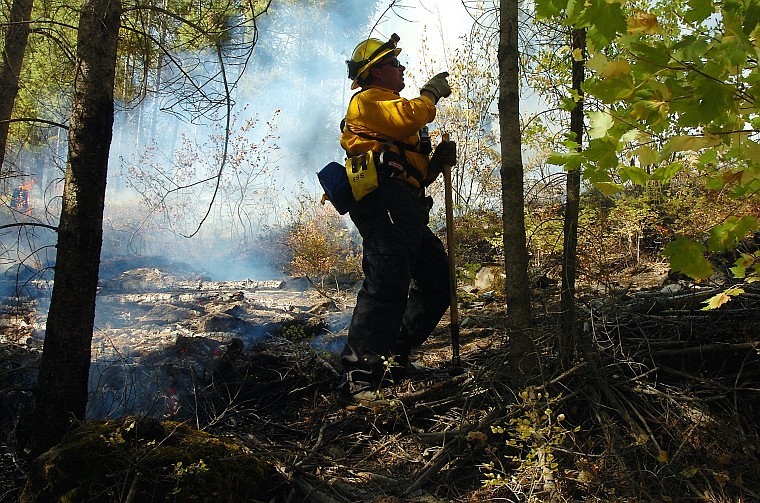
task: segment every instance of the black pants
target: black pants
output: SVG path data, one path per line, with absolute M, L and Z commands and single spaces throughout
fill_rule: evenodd
M 376 378 L 383 373 L 383 357 L 397 356 L 401 359 L 407 358 L 412 348 L 421 345 L 434 329 L 449 305 L 449 271 L 448 258 L 441 242 L 428 227 L 428 208 L 411 186 L 401 181 L 382 179 L 379 187 L 356 204 L 349 214 L 363 238 L 363 256 L 362 265 L 365 277 L 358 295 L 349 330 L 347 343 L 342 356 L 342 362 L 345 370 L 358 369 L 371 371 Z

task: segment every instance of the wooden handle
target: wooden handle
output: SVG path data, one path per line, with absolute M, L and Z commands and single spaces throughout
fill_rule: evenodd
M 451 166 L 446 163 L 443 167 L 445 198 L 447 248 L 449 259 L 450 299 L 450 327 L 452 350 L 452 361 L 454 365 L 460 366 L 459 343 L 459 320 L 457 291 L 454 230 Z M 449 133 L 442 133 L 442 142 L 449 142 Z

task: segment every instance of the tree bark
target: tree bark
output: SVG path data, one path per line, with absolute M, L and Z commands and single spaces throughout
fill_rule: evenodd
M 563 248 L 560 325 L 558 345 L 560 361 L 564 369 L 569 369 L 572 364 L 577 347 L 577 337 L 574 300 L 575 296 L 575 283 L 577 272 L 577 253 L 579 208 L 581 177 L 580 168 L 568 172 L 566 176 L 566 201 L 563 228 Z M 574 135 L 578 151 L 582 149 L 584 119 L 584 103 L 581 85 L 585 77 L 585 29 L 573 29 L 572 34 L 572 44 L 573 54 L 580 50 L 583 57 L 580 61 L 573 59 L 572 65 L 572 87 L 581 98 L 571 112 L 570 123 L 570 130 Z
M 30 22 L 33 0 L 13 0 L 10 11 L 9 24 L 5 38 L 0 69 L 0 176 L 4 176 L 9 170 L 3 170 L 9 132 L 9 123 L 19 89 L 20 74 L 30 29 Z
M 69 132 L 69 149 L 58 237 L 54 287 L 52 293 L 35 402 L 35 417 L 32 434 L 32 454 L 40 454 L 60 441 L 72 421 L 85 419 L 92 337 L 95 312 L 95 303 L 102 238 L 102 226 L 108 162 L 114 119 L 114 82 L 117 42 L 121 10 L 121 0 L 87 0 L 82 10 L 79 25 L 73 102 Z
M 524 329 L 530 325 L 531 315 L 524 209 L 523 167 L 521 153 L 521 141 L 519 93 L 518 6 L 518 0 L 500 0 L 500 37 L 498 50 L 499 72 L 499 92 L 498 105 L 501 135 L 501 175 L 506 283 L 507 315 L 510 331 L 510 361 L 519 381 L 524 381 L 536 375 L 535 349 L 530 338 Z

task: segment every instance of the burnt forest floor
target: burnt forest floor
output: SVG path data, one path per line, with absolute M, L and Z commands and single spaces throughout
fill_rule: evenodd
M 739 502 L 760 501 L 760 291 L 752 291 L 714 311 L 701 311 L 707 289 L 683 282 L 674 288 L 642 284 L 599 293 L 579 292 L 577 336 L 583 350 L 563 369 L 557 354 L 558 292 L 554 286 L 534 291 L 535 324 L 527 330 L 537 349 L 542 377 L 528 386 L 518 386 L 508 354 L 510 331 L 506 324 L 504 300 L 491 292 L 462 294 L 460 311 L 461 373 L 453 369 L 448 317 L 443 320 L 417 357 L 430 370 L 379 391 L 375 403 L 341 406 L 332 392 L 340 369 L 337 352 L 344 329 L 326 333 L 324 319 L 344 319 L 353 297 L 348 291 L 324 303 L 314 297 L 308 315 L 290 317 L 262 337 L 247 339 L 241 348 L 203 332 L 212 352 L 235 352 L 204 369 L 206 386 L 188 398 L 177 392 L 177 403 L 195 403 L 179 411 L 164 403 L 171 394 L 164 392 L 163 418 L 177 420 L 232 441 L 264 459 L 275 469 L 267 494 L 234 501 L 395 502 L 502 501 L 614 501 Z M 22 444 L 15 429 L 30 395 L 7 377 L 31 365 L 27 349 L 8 342 L 3 345 L 3 466 L 1 501 L 16 501 L 29 464 L 15 449 Z M 234 295 L 215 302 L 226 307 L 221 313 L 239 320 L 243 301 Z M 196 346 L 175 347 L 170 352 L 186 355 L 198 350 Z M 219 316 L 196 322 L 207 325 L 230 319 Z M 313 344 L 315 326 L 323 331 L 320 345 Z M 180 382 L 177 369 L 166 371 Z

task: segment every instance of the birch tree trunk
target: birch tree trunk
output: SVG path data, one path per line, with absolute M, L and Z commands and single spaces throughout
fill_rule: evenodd
M 32 454 L 40 454 L 60 441 L 73 419 L 80 420 L 85 418 L 96 294 L 102 238 L 102 226 L 108 162 L 114 119 L 114 82 L 117 42 L 121 10 L 121 0 L 87 0 L 82 8 L 78 31 L 74 89 L 69 135 L 69 149 L 58 235 L 55 278 L 47 324 L 35 403 L 35 415 L 32 434 Z

